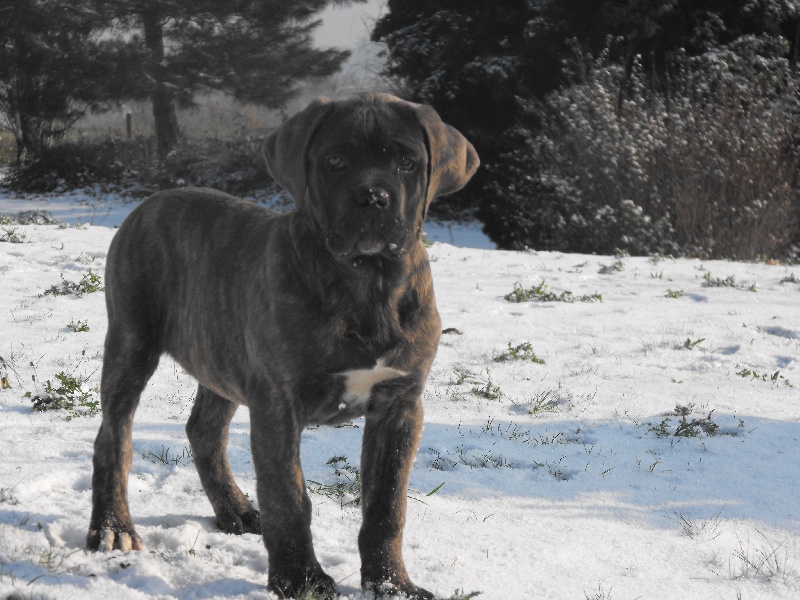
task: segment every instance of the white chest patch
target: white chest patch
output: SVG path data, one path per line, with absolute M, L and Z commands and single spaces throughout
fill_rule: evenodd
M 340 373 L 345 379 L 345 390 L 342 401 L 338 408 L 342 410 L 356 408 L 366 404 L 369 400 L 373 386 L 382 382 L 407 375 L 404 371 L 388 366 L 384 358 L 380 358 L 374 367 L 367 369 L 355 369 Z

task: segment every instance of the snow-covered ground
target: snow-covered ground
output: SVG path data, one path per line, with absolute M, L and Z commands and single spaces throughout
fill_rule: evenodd
M 800 267 L 730 262 L 492 251 L 476 227 L 429 228 L 436 295 L 446 329 L 425 393 L 426 427 L 412 476 L 404 549 L 409 572 L 417 583 L 448 599 L 480 592 L 479 599 L 797 598 L 800 593 L 800 362 Z M 69 222 L 92 221 L 90 226 L 0 224 L 0 280 L 0 375 L 8 380 L 0 396 L 0 598 L 264 598 L 268 557 L 258 536 L 219 533 L 193 466 L 184 430 L 196 384 L 166 357 L 145 392 L 136 416 L 130 498 L 133 519 L 146 547 L 142 552 L 86 553 L 83 548 L 89 518 L 92 443 L 99 423 L 97 415 L 69 417 L 67 410 L 33 412 L 31 397 L 76 378 L 88 404 L 96 400 L 106 323 L 103 291 L 90 292 L 89 270 L 103 279 L 107 249 L 119 219 L 133 206 L 114 201 L 80 209 L 73 198 L 18 201 L 0 197 L 0 212 L 45 208 Z M 356 540 L 360 519 L 344 462 L 325 464 L 334 456 L 359 465 L 361 422 L 346 428 L 314 428 L 303 435 L 303 465 L 314 505 L 313 530 L 317 555 L 346 598 L 361 598 Z M 241 409 L 232 425 L 229 455 L 240 486 L 254 498 L 255 484 L 249 451 L 247 410 Z M 504 299 L 519 283 L 518 298 L 544 281 L 532 299 L 518 303 Z M 52 289 L 81 288 L 84 294 L 44 294 Z

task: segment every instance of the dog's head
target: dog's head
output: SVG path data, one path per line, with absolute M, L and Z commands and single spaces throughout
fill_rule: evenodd
M 268 137 L 264 146 L 264 156 L 273 178 L 294 197 L 299 211 L 311 217 L 318 227 L 328 250 L 340 258 L 379 254 L 392 258 L 401 257 L 420 239 L 423 219 L 433 198 L 457 191 L 467 183 L 479 166 L 479 159 L 472 145 L 456 130 L 443 122 L 432 107 L 407 102 L 390 95 L 366 93 L 339 100 L 319 99 L 290 119 Z

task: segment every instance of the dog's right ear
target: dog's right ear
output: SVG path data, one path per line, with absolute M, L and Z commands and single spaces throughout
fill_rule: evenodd
M 302 111 L 294 115 L 268 136 L 261 150 L 269 171 L 276 182 L 291 194 L 298 206 L 302 203 L 306 188 L 306 158 L 308 148 L 315 134 L 325 118 L 333 110 L 333 102 L 327 98 L 319 98 L 311 103 Z

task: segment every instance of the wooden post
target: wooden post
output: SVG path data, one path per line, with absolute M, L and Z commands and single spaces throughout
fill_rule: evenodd
M 133 136 L 133 116 L 132 112 L 126 112 L 126 130 L 127 140 L 131 140 Z

